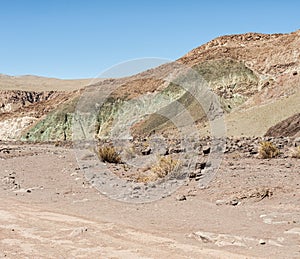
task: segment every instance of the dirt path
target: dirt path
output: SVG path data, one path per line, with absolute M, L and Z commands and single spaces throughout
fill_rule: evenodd
M 52 258 L 56 257 L 65 258 L 164 258 L 170 257 L 175 258 L 199 258 L 203 257 L 207 258 L 211 257 L 226 258 L 242 258 L 242 256 L 232 254 L 228 252 L 205 248 L 199 249 L 198 245 L 185 244 L 169 238 L 127 227 L 108 222 L 92 221 L 81 217 L 46 211 L 34 206 L 29 207 L 23 204 L 10 199 L 5 201 L 1 199 L 1 208 L 0 212 L 1 218 L 1 240 L 2 252 L 1 257 L 5 256 L 23 258 L 27 256 L 31 258 Z

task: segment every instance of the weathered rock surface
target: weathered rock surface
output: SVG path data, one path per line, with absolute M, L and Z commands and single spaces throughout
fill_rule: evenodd
M 266 136 L 278 137 L 283 136 L 296 137 L 300 137 L 300 113 L 298 113 L 275 125 L 269 128 L 265 135 Z

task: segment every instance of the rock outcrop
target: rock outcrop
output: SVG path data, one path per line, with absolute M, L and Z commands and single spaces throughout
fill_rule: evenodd
M 282 136 L 296 137 L 300 137 L 300 113 L 298 113 L 271 127 L 269 129 L 266 133 L 265 136 L 279 137 Z

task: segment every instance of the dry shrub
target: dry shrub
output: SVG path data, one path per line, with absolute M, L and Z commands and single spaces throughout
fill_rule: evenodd
M 294 158 L 300 159 L 300 146 L 296 147 L 293 149 L 292 150 L 291 156 Z
M 143 183 L 147 183 L 156 181 L 158 178 L 158 176 L 153 173 L 152 174 L 150 173 L 151 174 L 148 173 L 147 175 L 143 174 L 138 175 L 135 180 L 137 181 L 135 182 Z
M 98 150 L 98 155 L 101 160 L 101 161 L 110 163 L 114 163 L 116 164 L 121 163 L 121 158 L 119 154 L 115 149 L 113 146 L 103 146 L 105 147 L 100 147 Z
M 261 142 L 260 145 L 259 152 L 259 156 L 264 159 L 271 158 L 273 158 L 279 155 L 279 150 L 273 143 L 266 141 L 265 142 Z
M 162 178 L 170 174 L 179 164 L 179 160 L 174 159 L 170 156 L 163 156 L 161 157 L 160 157 L 156 165 L 154 165 L 151 169 L 151 171 L 155 173 L 158 177 L 158 178 Z

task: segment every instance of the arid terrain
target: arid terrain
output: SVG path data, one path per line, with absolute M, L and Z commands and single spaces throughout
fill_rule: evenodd
M 65 80 L 28 76 L 15 77 L 0 75 L 0 258 L 7 258 L 300 258 L 300 147 L 300 31 L 287 34 L 266 34 L 252 33 L 219 37 L 193 50 L 175 62 L 169 63 L 126 78 L 93 80 Z M 182 183 L 179 189 L 151 202 L 127 202 L 111 199 L 97 188 L 97 183 L 107 185 L 109 189 L 120 190 L 128 188 L 102 179 L 97 174 L 98 166 L 107 166 L 115 176 L 137 184 L 131 192 L 137 200 L 141 198 L 141 190 L 155 191 L 159 188 L 161 179 L 170 175 L 170 185 Z M 197 72 L 217 99 L 224 119 L 222 140 L 224 145 L 214 147 L 210 127 L 219 115 L 218 110 L 206 100 L 184 89 L 178 82 L 165 80 L 179 65 Z M 109 150 L 114 158 L 104 158 L 102 146 L 110 148 L 114 139 L 112 134 L 124 130 L 119 124 L 127 127 L 129 148 L 122 143 Z M 198 135 L 189 136 L 192 145 L 181 146 L 184 141 L 176 137 L 180 130 L 187 131 L 187 118 L 182 110 L 189 114 Z M 220 168 L 215 168 L 209 159 L 215 150 L 219 150 Z M 198 185 L 213 172 L 217 173 L 203 188 Z M 183 175 L 171 176 L 177 162 Z M 169 143 L 156 145 L 155 136 L 161 137 Z M 87 153 L 82 161 L 79 154 L 82 150 Z M 93 165 L 90 160 L 95 156 L 98 160 Z M 96 106 L 96 116 L 89 116 Z M 110 95 L 104 96 L 109 89 L 113 89 Z M 264 154 L 263 145 L 270 149 Z M 89 175 L 88 170 L 94 170 L 94 175 Z M 95 143 L 92 147 L 89 135 Z M 137 170 L 133 163 L 141 165 Z
M 169 258 L 299 258 L 300 226 L 300 191 L 299 180 L 300 164 L 298 159 L 284 158 L 265 160 L 254 158 L 236 158 L 232 155 L 225 156 L 218 174 L 207 189 L 198 189 L 196 181 L 191 181 L 170 196 L 155 202 L 143 204 L 126 203 L 112 200 L 100 193 L 87 182 L 78 166 L 72 149 L 45 145 L 19 145 L 6 143 L 1 146 L 7 148 L 1 151 L 1 193 L 0 256 L 8 258 Z

